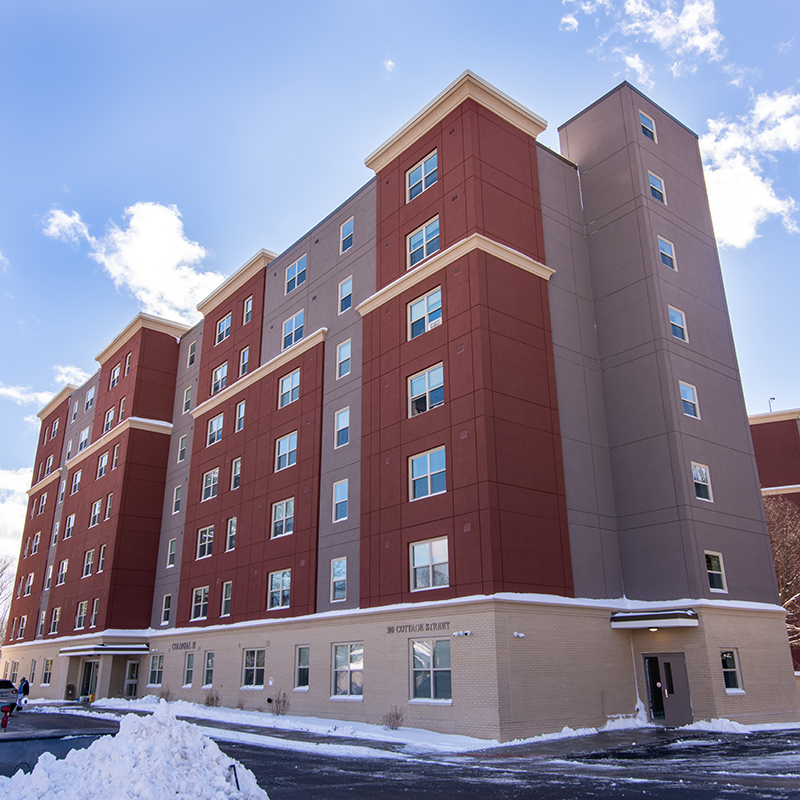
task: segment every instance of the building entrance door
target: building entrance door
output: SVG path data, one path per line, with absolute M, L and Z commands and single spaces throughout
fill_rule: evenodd
M 128 661 L 126 667 L 124 691 L 124 698 L 136 698 L 138 694 L 138 679 L 140 662 L 138 661 Z
M 669 727 L 678 727 L 692 723 L 693 718 L 684 653 L 668 653 L 644 656 L 651 720 Z
M 99 666 L 99 661 L 84 661 L 81 681 L 80 696 L 85 697 L 91 695 L 95 695 L 96 691 L 97 681 Z

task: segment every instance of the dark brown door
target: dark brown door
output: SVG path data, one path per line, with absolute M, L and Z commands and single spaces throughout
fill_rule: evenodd
M 651 720 L 659 722 L 669 727 L 678 727 L 692 723 L 693 718 L 684 653 L 648 654 L 644 658 Z

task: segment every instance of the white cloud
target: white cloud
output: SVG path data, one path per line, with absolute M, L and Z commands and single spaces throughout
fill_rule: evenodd
M 731 119 L 724 116 L 708 121 L 709 131 L 699 139 L 706 172 L 706 180 L 717 239 L 721 245 L 742 249 L 758 236 L 758 226 L 773 216 L 779 216 L 787 232 L 800 232 L 794 217 L 797 208 L 797 202 L 789 195 L 782 196 L 775 190 L 772 179 L 764 175 L 765 167 L 775 162 L 777 152 L 800 152 L 800 95 L 787 90 L 779 93 L 766 93 L 756 96 L 750 113 Z
M 0 250 L 0 272 L 5 272 L 9 264 L 8 260 Z
M 778 44 L 777 49 L 782 53 L 788 52 L 792 49 L 795 38 L 793 36 L 790 40 Z
M 385 59 L 383 63 L 384 68 L 389 72 L 393 72 L 396 63 L 389 59 Z
M 568 14 L 563 17 L 560 21 L 559 28 L 566 31 L 570 32 L 577 31 L 579 26 L 577 18 L 572 14 Z
M 11 556 L 15 561 L 19 555 L 19 550 L 26 514 L 28 499 L 25 491 L 30 487 L 32 475 L 32 468 L 22 468 L 15 470 L 0 469 L 0 557 Z
M 200 318 L 195 307 L 226 278 L 221 273 L 202 271 L 201 263 L 207 252 L 202 246 L 186 237 L 177 207 L 148 202 L 139 202 L 126 209 L 127 227 L 121 228 L 112 222 L 103 237 L 94 238 L 77 212 L 67 213 L 59 209 L 49 212 L 44 228 L 45 234 L 53 238 L 76 243 L 85 240 L 89 245 L 92 258 L 100 264 L 118 288 L 126 290 L 134 296 L 143 312 L 191 323 Z
M 53 368 L 55 375 L 54 381 L 61 386 L 68 384 L 79 386 L 85 382 L 91 375 L 75 365 L 55 365 Z
M 11 400 L 19 405 L 36 404 L 39 408 L 45 405 L 54 397 L 54 392 L 38 392 L 33 390 L 29 387 L 9 386 L 0 383 L 0 398 L 5 398 Z
M 645 63 L 641 56 L 637 54 L 625 53 L 619 48 L 615 48 L 613 52 L 621 56 L 628 71 L 635 73 L 637 82 L 647 87 L 652 87 L 654 83 L 650 76 L 651 72 L 649 65 Z

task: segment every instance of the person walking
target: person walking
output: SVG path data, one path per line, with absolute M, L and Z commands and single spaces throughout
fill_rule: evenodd
M 27 699 L 30 690 L 29 683 L 25 677 L 23 677 L 20 682 L 18 687 L 17 708 L 21 710 L 23 703 L 27 703 Z

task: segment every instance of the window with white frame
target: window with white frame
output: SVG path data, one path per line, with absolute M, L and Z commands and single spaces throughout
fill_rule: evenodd
M 221 441 L 222 437 L 224 418 L 224 414 L 221 414 L 209 420 L 207 427 L 207 446 L 210 446 L 217 442 Z
M 25 634 L 27 619 L 27 615 L 21 615 L 19 623 L 19 628 L 17 634 L 17 639 L 23 639 Z
M 73 408 L 71 420 L 73 422 L 76 420 L 78 412 L 78 402 L 76 401 L 73 406 Z
M 265 662 L 265 650 L 263 649 L 244 649 L 243 660 L 242 688 L 263 688 L 264 684 Z
M 113 453 L 112 464 L 111 469 L 113 470 L 117 468 L 119 460 L 120 445 L 118 444 L 114 446 Z
M 70 460 L 70 459 L 72 455 L 72 440 L 68 440 L 65 458 L 66 461 Z
M 95 551 L 92 549 L 85 552 L 83 566 L 82 575 L 81 577 L 83 578 L 91 576 L 93 568 Z
M 205 653 L 204 674 L 204 687 L 209 687 L 213 684 L 214 661 L 214 651 Z
M 335 426 L 334 447 L 337 448 L 347 445 L 349 442 L 349 429 L 350 409 L 348 407 L 335 412 Z
M 336 357 L 337 370 L 336 375 L 337 379 L 345 376 L 351 372 L 351 340 L 347 340 L 337 346 Z
M 240 487 L 241 477 L 241 465 L 242 461 L 240 457 L 232 460 L 231 475 L 231 490 L 235 490 Z
M 227 381 L 227 361 L 213 370 L 212 375 L 211 395 L 217 393 L 226 387 Z
M 180 512 L 181 504 L 181 499 L 182 485 L 174 486 L 173 493 L 172 510 L 172 514 L 176 514 Z
M 279 397 L 278 408 L 281 408 L 299 399 L 300 369 L 296 369 L 291 373 L 281 378 L 279 382 Z
M 282 349 L 286 349 L 302 339 L 303 335 L 304 315 L 304 310 L 302 310 L 288 319 L 283 324 L 283 340 Z
M 109 456 L 107 452 L 98 457 L 97 470 L 97 479 L 101 478 L 105 475 L 107 471 L 108 461 Z
M 165 594 L 162 598 L 161 620 L 160 625 L 168 625 L 170 620 L 171 604 L 171 594 Z
M 289 293 L 304 283 L 306 279 L 306 274 L 307 256 L 304 254 L 301 258 L 286 268 L 285 277 L 285 295 Z
M 427 294 L 408 304 L 408 339 L 410 340 L 441 324 L 442 318 L 442 308 L 441 287 L 438 287 Z
M 51 680 L 52 675 L 53 659 L 51 658 L 45 658 L 44 662 L 41 685 L 49 685 Z
M 413 167 L 406 174 L 406 201 L 409 202 L 438 181 L 438 161 L 437 152 L 434 151 Z
M 99 609 L 99 598 L 95 598 L 93 601 L 92 609 L 89 622 L 89 627 L 92 628 L 96 627 L 98 617 Z
M 731 693 L 742 693 L 742 684 L 739 666 L 738 653 L 737 649 L 721 650 L 721 663 L 726 692 Z
M 346 557 L 331 559 L 331 602 L 345 601 L 346 597 L 347 577 L 347 561 Z
M 30 596 L 32 591 L 33 582 L 34 578 L 34 574 L 30 572 L 27 576 L 25 583 L 24 596 Z
M 665 204 L 666 204 L 665 188 L 663 179 L 651 172 L 648 172 L 650 189 L 650 193 L 653 198 Z
M 209 586 L 195 588 L 193 591 L 192 610 L 191 619 L 196 620 L 207 619 Z
M 60 503 L 64 500 L 66 489 L 66 479 L 62 479 L 60 483 L 58 502 Z
M 193 680 L 194 662 L 194 653 L 190 652 L 185 654 L 184 667 L 184 671 L 182 688 L 191 688 Z
M 339 284 L 338 291 L 339 304 L 338 309 L 338 313 L 341 314 L 352 307 L 352 277 L 351 275 Z
M 294 509 L 294 498 L 290 498 L 273 504 L 272 513 L 271 538 L 276 538 L 293 533 Z
M 64 540 L 71 538 L 73 532 L 75 520 L 75 514 L 72 514 L 67 517 L 66 522 L 64 536 Z
M 411 578 L 411 590 L 415 591 L 449 586 L 449 575 L 448 544 L 447 537 L 441 537 L 434 539 L 410 544 Z
M 333 483 L 333 522 L 346 520 L 348 516 L 348 479 Z
M 95 387 L 91 387 L 88 391 L 85 397 L 85 406 L 84 410 L 87 411 L 92 407 L 94 403 L 95 391 Z
M 409 500 L 414 500 L 446 492 L 446 467 L 445 448 L 441 447 L 409 458 Z
M 113 499 L 113 493 L 108 493 L 106 500 L 106 509 L 104 517 L 105 521 L 106 520 L 110 519 L 112 509 Z
M 124 375 L 127 376 L 130 372 L 131 367 L 132 353 L 129 352 L 126 356 L 125 361 Z
M 232 594 L 232 581 L 225 581 L 222 586 L 222 590 L 221 609 L 220 616 L 225 617 L 230 616 L 231 612 Z
M 642 134 L 647 138 L 654 142 L 657 142 L 656 135 L 655 121 L 649 116 L 643 112 L 639 110 L 639 116 Z
M 122 397 L 120 401 L 119 413 L 118 420 L 120 422 L 124 419 L 125 411 L 126 398 Z
M 117 364 L 112 370 L 110 376 L 110 381 L 109 388 L 113 389 L 119 382 L 121 370 L 121 365 Z
M 53 421 L 50 438 L 52 440 L 57 434 L 57 433 L 59 426 L 59 419 L 57 418 Z
M 52 471 L 53 459 L 53 455 L 49 455 L 46 461 L 45 468 L 45 476 L 49 475 Z
M 71 488 L 71 495 L 79 491 L 80 487 L 82 471 L 78 470 L 73 474 L 73 478 Z
M 252 318 L 253 302 L 253 296 L 251 295 L 245 299 L 243 306 L 243 324 L 246 324 L 250 322 Z
M 363 690 L 364 650 L 363 643 L 354 643 L 350 644 L 337 644 L 333 646 L 334 653 L 333 662 L 333 696 L 363 696 Z
M 696 387 L 687 383 L 680 381 L 679 384 L 683 413 L 687 416 L 696 418 L 700 418 L 698 400 Z
M 184 392 L 183 407 L 183 412 L 184 414 L 190 411 L 191 405 L 192 391 L 192 387 L 187 387 Z
M 676 308 L 669 306 L 668 308 L 671 333 L 673 337 L 685 342 L 688 340 L 686 329 L 685 313 Z
M 212 555 L 214 533 L 214 525 L 205 527 L 199 529 L 198 534 L 198 539 L 196 556 L 196 560 L 203 559 Z
M 98 560 L 97 573 L 103 572 L 104 568 L 106 548 L 105 543 L 100 547 Z
M 443 365 L 439 364 L 408 378 L 409 414 L 409 418 L 417 415 L 444 404 L 443 373 Z
M 88 427 L 80 431 L 79 439 L 78 452 L 80 452 L 88 446 L 89 431 Z
M 201 502 L 211 499 L 217 496 L 219 472 L 219 468 L 215 468 L 203 474 L 203 484 Z
M 46 611 L 42 610 L 40 613 L 39 620 L 36 633 L 36 637 L 39 638 L 43 636 L 44 634 L 46 622 Z M 47 680 L 47 684 L 45 684 L 45 679 L 43 674 L 43 678 L 42 685 L 49 685 L 49 679 Z M 52 659 L 45 659 L 45 671 L 47 668 L 47 662 L 48 660 L 52 662 Z
M 39 506 L 38 513 L 40 516 L 45 511 L 47 499 L 47 493 L 45 492 L 40 498 L 39 502 Z
M 352 217 L 340 226 L 340 254 L 343 254 L 353 246 L 354 217 Z
M 190 343 L 188 350 L 187 359 L 187 368 L 191 367 L 195 363 L 196 357 L 196 341 Z
M 660 258 L 663 265 L 671 269 L 676 270 L 675 251 L 674 245 L 663 237 L 657 236 L 658 242 Z
M 103 430 L 104 433 L 110 431 L 113 425 L 114 413 L 114 408 L 112 408 L 107 410 L 104 417 Z
M 31 550 L 31 555 L 38 553 L 41 537 L 41 532 L 36 532 L 33 537 L 32 541 Z
M 450 640 L 440 640 L 411 641 L 413 699 L 439 700 L 452 700 L 451 675 Z
M 239 376 L 243 376 L 247 374 L 249 367 L 249 347 L 243 347 L 240 353 Z
M 88 601 L 80 601 L 77 606 L 77 609 L 75 623 L 75 629 L 84 629 L 88 610 Z
M 710 551 L 705 551 L 705 560 L 710 590 L 713 592 L 723 593 L 727 593 L 727 586 L 722 553 Z
M 407 236 L 407 269 L 412 268 L 426 258 L 439 250 L 440 243 L 439 232 L 439 219 L 438 216 Z
M 309 685 L 310 651 L 310 646 L 296 646 L 295 671 L 295 676 L 294 689 L 308 689 Z
M 50 626 L 49 633 L 53 635 L 58 633 L 59 624 L 60 620 L 61 608 L 57 607 L 52 610 Z
M 227 523 L 226 540 L 225 551 L 228 552 L 235 549 L 237 526 L 237 517 L 228 518 Z
M 60 562 L 58 571 L 57 575 L 56 586 L 62 585 L 65 583 L 68 566 L 68 559 L 65 559 Z
M 236 404 L 236 409 L 235 432 L 238 432 L 242 430 L 244 426 L 245 414 L 245 402 L 247 402 L 243 400 Z
M 178 449 L 177 462 L 179 463 L 184 461 L 186 457 L 187 442 L 188 436 L 184 435 L 179 438 Z
M 216 327 L 216 336 L 215 345 L 220 343 L 230 336 L 231 328 L 231 314 L 229 313 L 219 320 Z
M 710 480 L 709 470 L 707 466 L 699 463 L 691 462 L 692 474 L 696 498 L 713 503 L 713 497 Z
M 164 654 L 160 654 L 158 655 L 151 655 L 150 662 L 150 666 L 148 682 L 148 686 L 159 686 L 162 684 L 163 676 Z
M 167 554 L 167 558 L 166 567 L 170 568 L 175 566 L 176 558 L 177 538 L 172 538 L 168 540 Z
M 296 464 L 297 456 L 297 430 L 286 436 L 279 438 L 276 443 L 276 453 L 275 472 L 282 470 Z
M 291 569 L 286 569 L 269 573 L 268 584 L 268 609 L 270 610 L 289 607 L 290 603 L 291 575 Z

